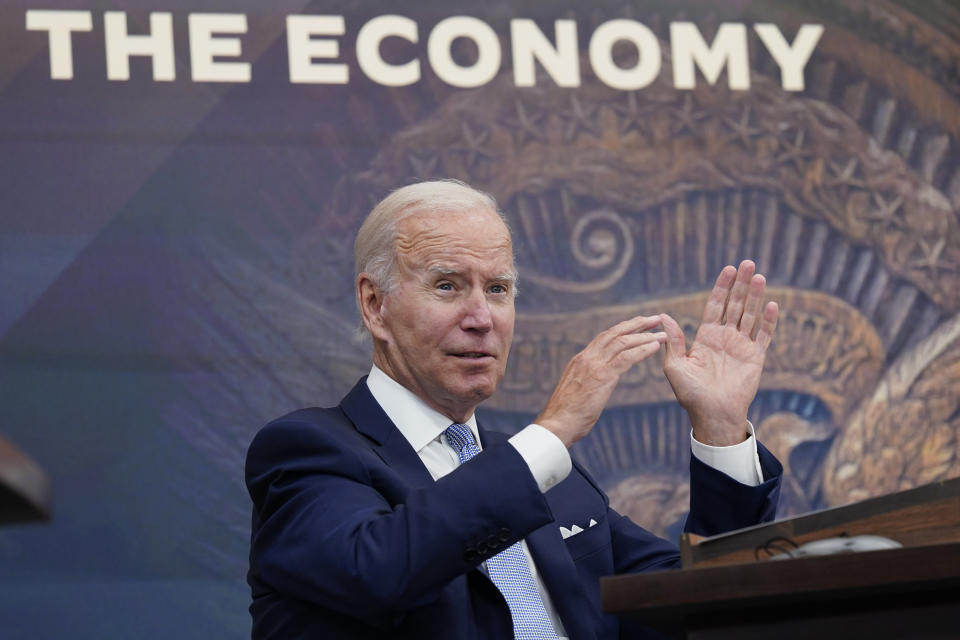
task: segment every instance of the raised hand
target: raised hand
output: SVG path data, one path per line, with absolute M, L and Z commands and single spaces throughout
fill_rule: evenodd
M 717 446 L 729 446 L 743 441 L 746 433 L 747 412 L 758 388 L 766 351 L 772 339 L 779 311 L 777 303 L 771 301 L 761 309 L 765 286 L 765 277 L 755 273 L 755 264 L 745 259 L 737 269 L 728 265 L 722 270 L 708 299 L 696 337 L 688 353 L 682 331 L 676 320 L 665 314 L 661 315 L 663 328 L 667 335 L 664 371 L 679 402 L 688 412 L 696 439 L 702 443 Z
M 555 389 L 542 413 L 537 417 L 536 422 L 554 433 L 568 447 L 588 433 L 597 421 L 621 375 L 636 364 L 657 352 L 667 337 L 666 332 L 651 333 L 647 331 L 661 323 L 661 316 L 637 316 L 618 324 L 596 336 L 583 350 L 573 357 L 566 367 Z

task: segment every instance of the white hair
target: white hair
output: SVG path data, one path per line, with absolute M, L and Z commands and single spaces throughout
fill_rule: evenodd
M 374 207 L 361 226 L 356 237 L 354 250 L 355 268 L 355 277 L 364 272 L 383 292 L 392 289 L 396 263 L 396 238 L 398 225 L 405 218 L 417 213 L 430 213 L 467 211 L 483 209 L 496 213 L 507 224 L 493 197 L 458 180 L 447 179 L 412 184 L 395 190 Z
M 385 292 L 389 292 L 395 283 L 397 253 L 396 249 L 397 229 L 403 219 L 417 213 L 452 213 L 472 211 L 483 209 L 496 213 L 507 227 L 509 234 L 509 226 L 492 196 L 455 179 L 445 179 L 411 184 L 395 190 L 377 204 L 364 221 L 358 232 L 354 247 L 355 279 L 362 273 L 367 275 L 375 285 Z M 361 331 L 365 328 L 361 321 Z M 358 296 L 357 305 L 361 304 Z

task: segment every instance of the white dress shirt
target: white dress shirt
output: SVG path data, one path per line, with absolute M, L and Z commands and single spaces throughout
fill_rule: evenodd
M 442 435 L 450 425 L 451 420 L 430 407 L 416 395 L 388 376 L 374 364 L 367 379 L 367 385 L 374 398 L 416 452 L 435 481 L 459 467 L 459 456 Z M 559 438 L 540 425 L 530 424 L 508 440 L 526 461 L 541 491 L 545 492 L 566 478 L 572 468 L 569 453 Z M 695 441 L 691 430 L 691 443 L 693 454 L 700 460 L 745 484 L 758 485 L 762 478 L 753 427 L 748 423 L 750 436 L 742 443 L 728 447 L 714 447 Z M 565 630 L 530 554 L 525 541 L 521 541 L 521 547 L 530 567 L 547 612 L 550 616 L 559 640 L 566 640 Z M 470 428 L 478 447 L 482 449 L 475 416 L 471 415 L 465 424 Z

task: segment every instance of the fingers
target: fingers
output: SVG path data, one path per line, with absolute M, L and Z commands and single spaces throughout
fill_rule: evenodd
M 725 319 L 726 324 L 731 325 L 735 327 L 739 325 L 744 309 L 746 300 L 755 270 L 755 264 L 749 260 L 745 260 L 740 263 L 726 306 Z
M 652 328 L 660 324 L 660 318 L 658 314 L 655 316 L 636 316 L 620 323 L 603 332 L 597 336 L 598 340 L 601 344 L 605 345 L 621 336 L 636 334 L 647 331 Z
M 611 359 L 620 365 L 620 370 L 625 371 L 650 355 L 657 352 L 661 344 L 667 340 L 667 335 L 663 332 L 652 333 L 646 332 L 645 333 L 633 334 L 622 336 L 614 343 L 618 350 L 611 354 Z
M 661 324 L 660 315 L 655 316 L 637 316 L 624 321 L 597 335 L 579 355 L 581 365 L 601 371 L 609 371 L 619 376 L 631 367 L 659 350 L 661 344 L 667 340 L 667 334 L 663 332 L 651 332 L 647 330 Z
M 750 281 L 748 293 L 742 316 L 739 320 L 739 324 L 738 328 L 741 335 L 750 338 L 752 337 L 756 328 L 757 320 L 760 314 L 762 301 L 765 288 L 765 278 L 761 275 L 755 274 Z M 728 317 L 728 323 L 732 323 L 734 320 Z
M 760 327 L 757 333 L 756 341 L 765 351 L 771 343 L 776 326 L 779 313 L 779 308 L 776 302 L 769 301 L 764 309 L 763 316 L 760 323 Z
M 776 303 L 768 303 L 766 307 L 762 307 L 766 284 L 766 280 L 763 275 L 755 273 L 756 265 L 750 260 L 743 260 L 737 269 L 729 265 L 721 271 L 709 296 L 704 309 L 701 326 L 722 323 L 727 327 L 736 328 L 740 335 L 748 339 L 757 341 L 764 350 L 769 346 L 776 326 L 779 309 Z M 668 333 L 667 358 L 683 353 L 683 343 L 673 338 L 673 334 L 664 321 L 664 330 Z
M 662 325 L 667 338 L 665 343 L 666 347 L 666 357 L 670 359 L 686 355 L 685 338 L 682 330 L 680 326 L 672 317 L 667 314 L 660 314 Z
M 601 366 L 610 366 L 618 375 L 624 372 L 634 365 L 658 351 L 661 344 L 667 340 L 667 334 L 663 332 L 654 332 L 643 331 L 631 333 L 622 333 L 609 340 L 595 345 L 600 350 L 597 354 L 601 360 Z M 636 326 L 650 326 L 650 321 L 645 321 Z M 656 317 L 651 319 L 659 323 Z
M 653 355 L 658 351 L 664 340 L 653 340 L 639 345 L 630 349 L 623 351 L 618 357 L 622 372 L 626 371 L 633 366 Z
M 738 272 L 734 267 L 727 265 L 719 274 L 714 287 L 707 301 L 701 321 L 701 324 L 718 323 L 722 320 L 730 290 L 734 283 Z
M 621 375 L 634 365 L 657 352 L 668 335 L 664 332 L 651 333 L 647 330 L 660 324 L 660 316 L 645 317 L 637 316 L 612 327 L 595 337 L 586 348 L 575 355 L 567 365 L 551 396 L 536 422 L 553 432 L 568 446 L 587 434 L 595 423 L 606 404 Z

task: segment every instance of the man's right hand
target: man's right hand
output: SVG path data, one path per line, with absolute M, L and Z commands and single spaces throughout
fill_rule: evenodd
M 575 442 L 588 434 L 598 419 L 621 376 L 633 366 L 657 352 L 667 336 L 664 332 L 652 333 L 648 330 L 660 324 L 662 319 L 658 316 L 638 316 L 618 324 L 596 336 L 583 350 L 573 357 L 566 367 L 546 406 L 535 422 L 555 434 L 568 448 Z

